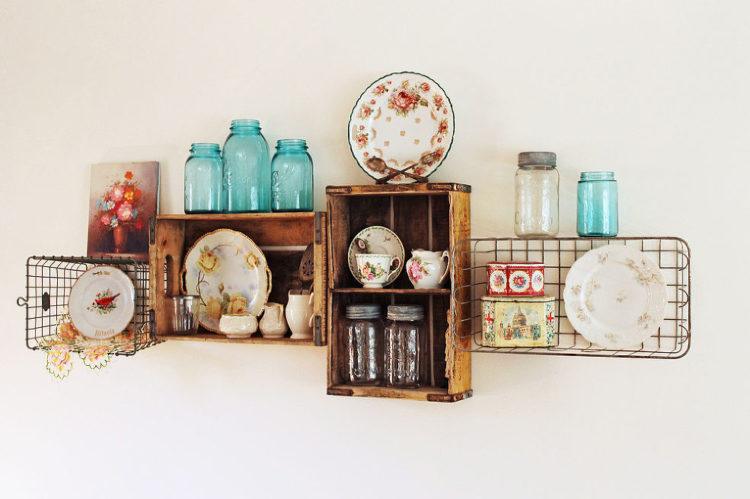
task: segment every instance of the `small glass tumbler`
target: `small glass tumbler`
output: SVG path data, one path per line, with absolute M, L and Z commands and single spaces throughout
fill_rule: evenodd
M 173 305 L 172 318 L 172 329 L 174 334 L 189 335 L 196 334 L 199 326 L 198 314 L 200 306 L 200 297 L 191 295 L 184 295 L 180 296 L 176 296 L 172 298 Z

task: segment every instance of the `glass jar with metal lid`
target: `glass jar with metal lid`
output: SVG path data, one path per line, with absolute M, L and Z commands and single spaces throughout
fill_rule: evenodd
M 424 336 L 424 311 L 422 306 L 416 305 L 390 305 L 387 310 L 387 319 L 385 330 L 384 379 L 386 385 L 400 387 L 418 387 L 422 381 L 420 377 L 420 356 L 423 348 L 422 343 Z
M 515 178 L 515 233 L 520 237 L 552 237 L 558 234 L 559 226 L 559 174 L 556 167 L 556 154 L 552 152 L 521 152 L 518 157 L 518 168 Z
M 345 383 L 361 385 L 369 385 L 378 384 L 382 378 L 383 340 L 383 324 L 380 305 L 374 304 L 357 304 L 346 306 L 346 320 L 340 344 L 340 375 Z

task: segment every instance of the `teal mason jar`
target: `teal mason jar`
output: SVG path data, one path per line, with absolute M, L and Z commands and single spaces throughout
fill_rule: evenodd
M 184 213 L 218 213 L 223 211 L 222 192 L 222 162 L 219 145 L 212 143 L 195 143 L 191 145 L 190 155 L 185 165 L 184 178 Z
M 610 171 L 598 171 L 596 172 L 582 172 L 578 184 L 577 232 L 580 237 L 615 237 L 618 232 L 618 191 L 614 173 Z
M 269 147 L 261 131 L 259 121 L 252 119 L 232 120 L 229 135 L 224 145 L 223 153 L 224 175 L 224 186 L 226 202 L 225 211 L 234 213 L 241 212 L 266 212 L 271 211 L 271 171 Z
M 305 139 L 282 139 L 277 142 L 277 149 L 272 162 L 272 211 L 313 211 L 313 164 Z

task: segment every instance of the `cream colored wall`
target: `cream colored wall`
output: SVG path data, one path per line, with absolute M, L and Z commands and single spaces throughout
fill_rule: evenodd
M 739 296 L 749 275 L 741 262 L 750 243 L 745 221 L 732 213 L 748 213 L 748 19 L 750 8 L 745 1 L 652 1 L 300 2 L 4 1 L 0 2 L 0 185 L 2 285 L 0 301 L 0 495 L 4 498 L 73 497 L 737 497 L 746 486 L 749 402 L 746 300 Z M 520 150 L 547 149 L 558 152 L 562 183 L 562 230 L 574 232 L 575 180 L 581 169 L 615 169 L 620 182 L 622 235 L 681 235 L 692 244 L 695 344 L 683 361 L 654 361 L 475 355 L 473 399 L 453 405 L 325 396 L 325 349 L 171 343 L 116 362 L 100 373 L 76 365 L 68 381 L 56 382 L 44 371 L 41 354 L 24 349 L 22 311 L 13 303 L 24 291 L 24 260 L 30 254 L 83 254 L 85 249 L 89 163 L 156 159 L 162 164 L 162 212 L 180 212 L 183 164 L 191 141 L 223 141 L 231 118 L 258 117 L 268 138 L 306 136 L 316 166 L 316 207 L 324 208 L 324 185 L 369 182 L 353 161 L 346 142 L 346 124 L 352 104 L 367 84 L 384 73 L 407 69 L 425 72 L 443 85 L 455 106 L 457 131 L 451 155 L 432 180 L 471 183 L 474 235 L 511 235 L 513 161 Z

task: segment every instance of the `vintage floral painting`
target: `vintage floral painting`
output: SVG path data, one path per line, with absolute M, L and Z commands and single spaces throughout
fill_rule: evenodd
M 159 183 L 159 164 L 155 162 L 144 162 L 140 163 L 114 163 L 93 165 L 91 171 L 90 203 L 88 233 L 88 257 L 105 257 L 116 256 L 132 258 L 141 261 L 148 260 L 148 240 L 149 220 L 158 213 Z

